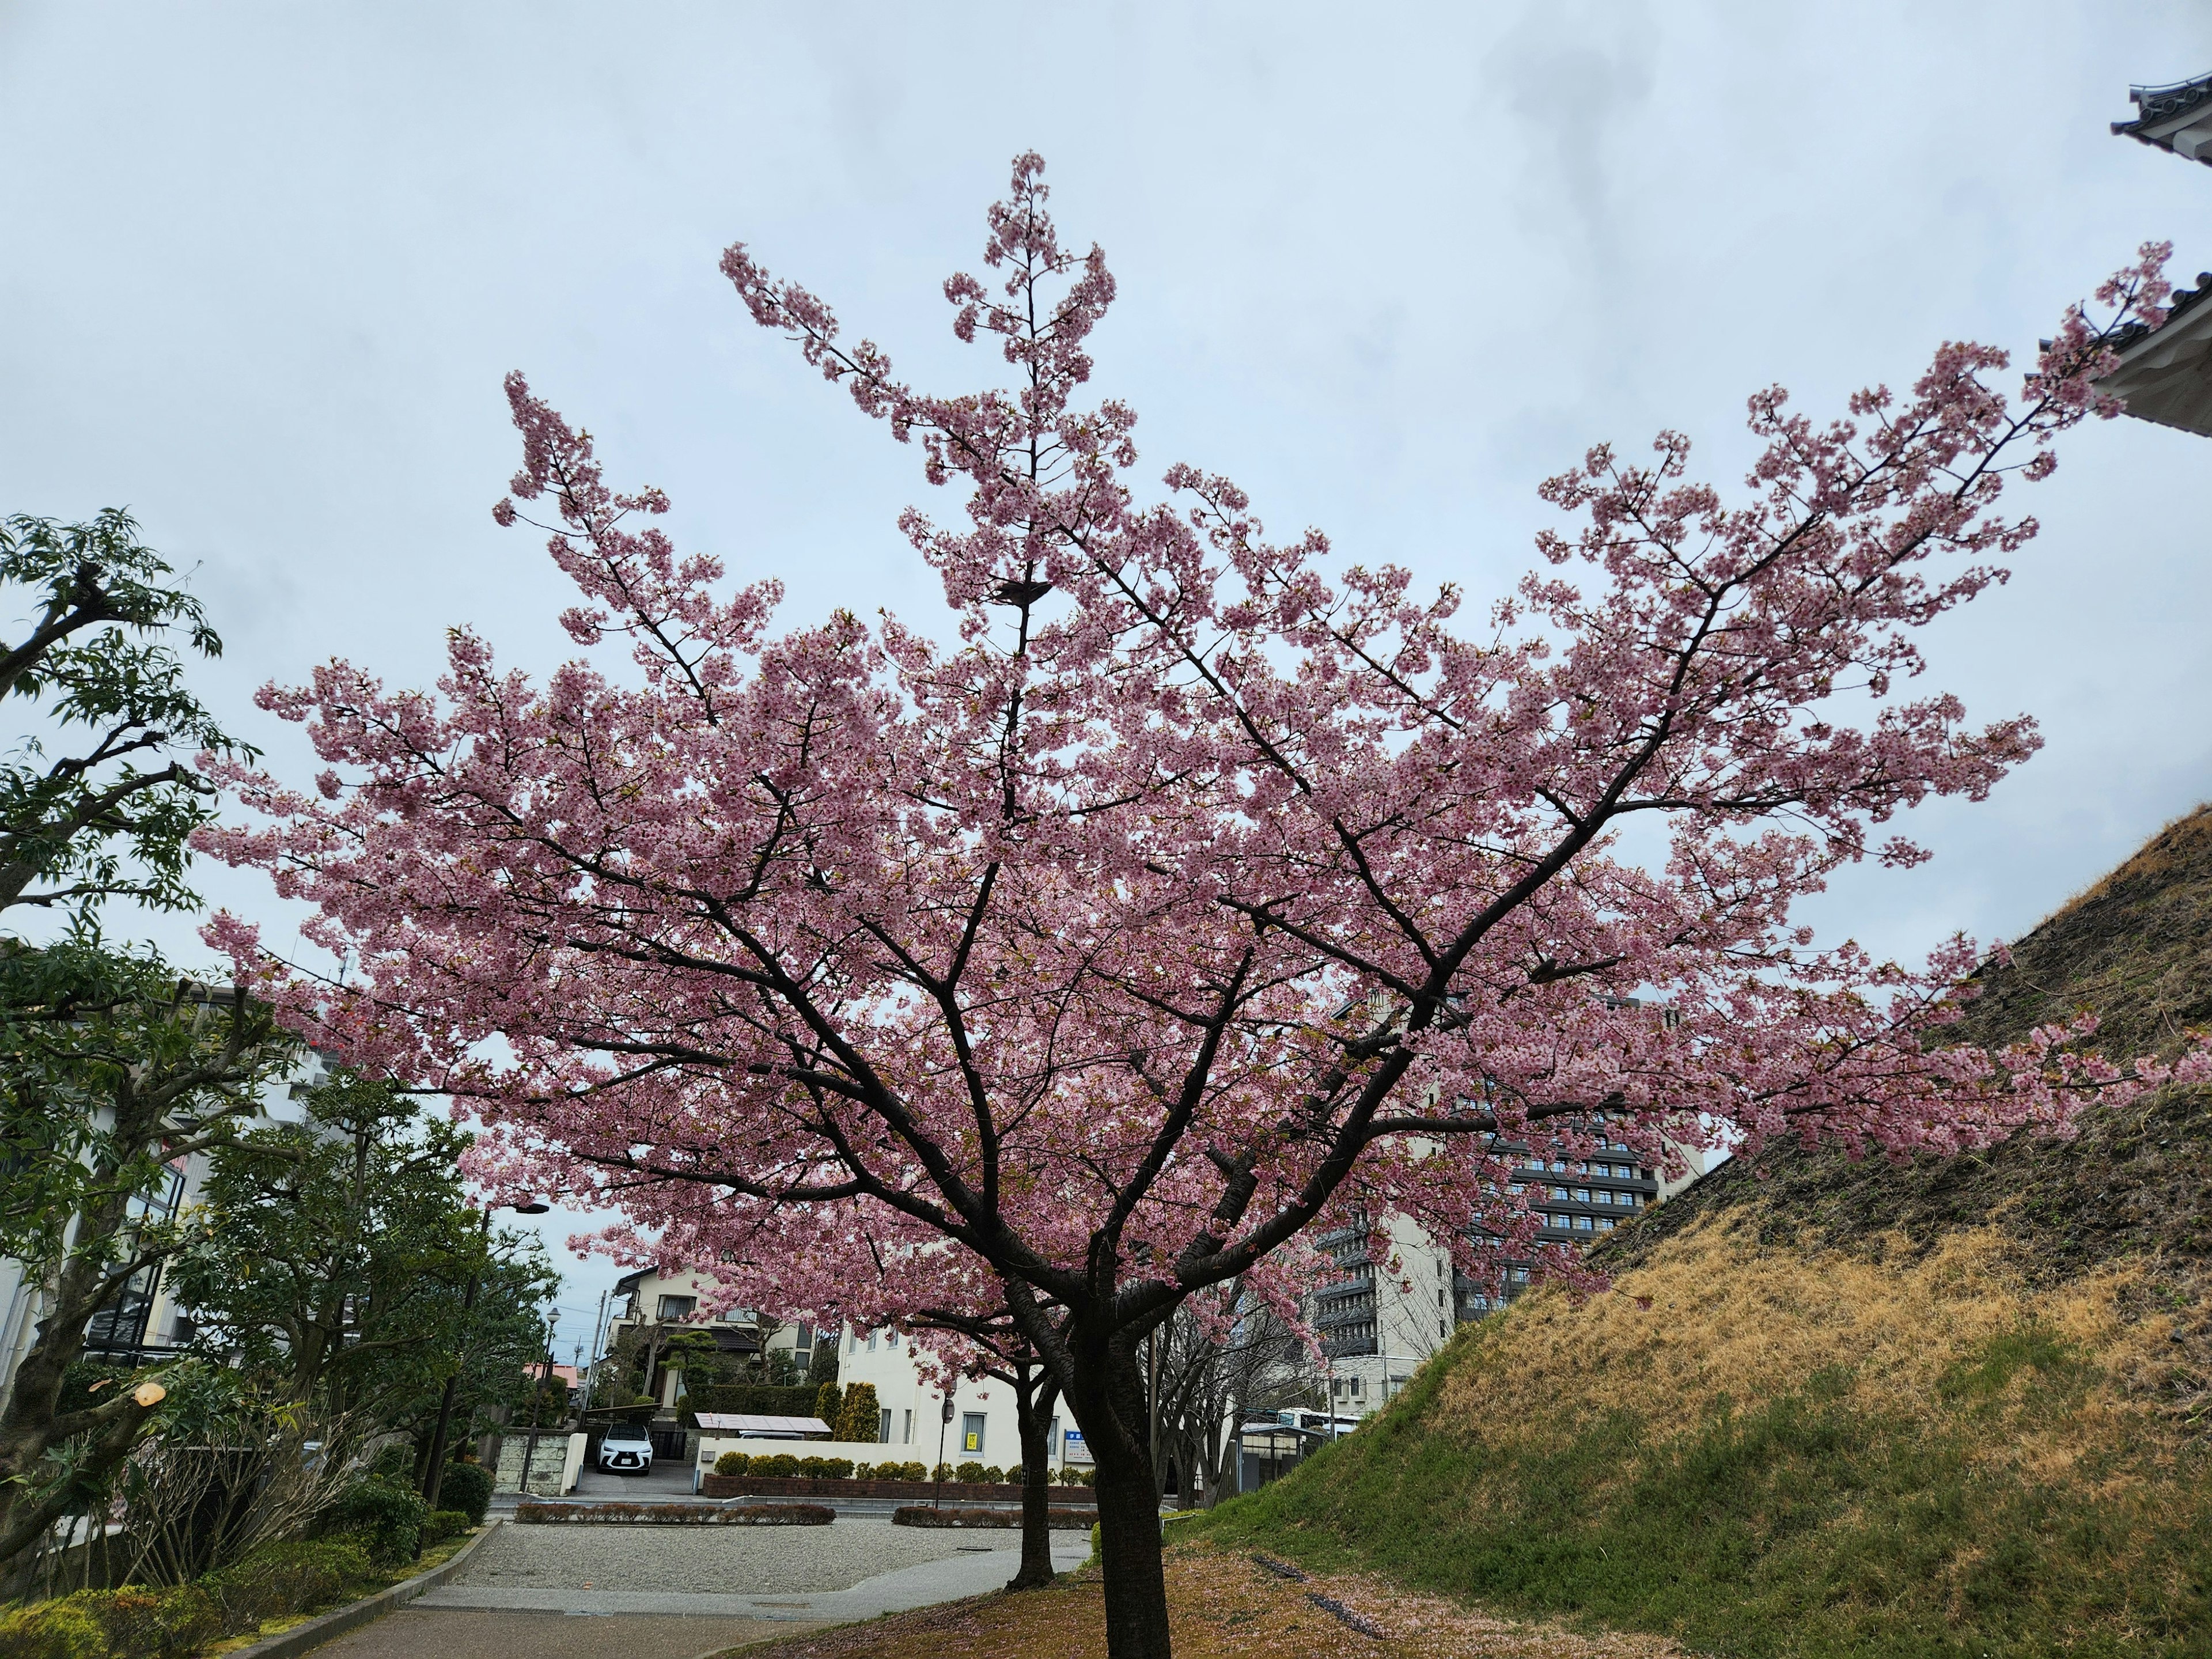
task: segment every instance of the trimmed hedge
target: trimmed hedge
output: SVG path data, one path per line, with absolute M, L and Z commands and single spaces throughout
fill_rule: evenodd
M 429 1510 L 419 1493 L 372 1477 L 355 1482 L 343 1492 L 327 1515 L 325 1531 L 333 1534 L 359 1533 L 363 1538 L 373 1562 L 379 1565 L 395 1565 L 412 1560 L 421 1553 L 422 1528 Z
M 926 1528 L 1019 1528 L 1024 1522 L 1021 1510 L 969 1507 L 943 1509 L 925 1505 L 908 1505 L 896 1509 L 891 1518 L 895 1525 Z M 1096 1522 L 1096 1511 L 1088 1509 L 1052 1508 L 1048 1510 L 1048 1527 L 1057 1529 L 1086 1529 Z
M 378 1578 L 363 1540 L 351 1536 L 264 1544 L 231 1566 L 198 1581 L 222 1614 L 226 1634 L 251 1632 L 266 1620 L 350 1598 L 356 1589 Z
M 751 1504 L 523 1502 L 517 1506 L 516 1521 L 526 1524 L 647 1523 L 651 1524 L 808 1526 L 832 1524 L 836 1513 L 825 1505 L 803 1504 Z
M 493 1487 L 493 1476 L 480 1463 L 449 1463 L 439 1484 L 440 1503 L 447 1509 L 465 1512 L 472 1526 L 483 1523 Z
M 8 1659 L 186 1659 L 223 1638 L 252 1632 L 270 1619 L 309 1612 L 347 1600 L 372 1583 L 381 1582 L 360 1538 L 341 1538 L 264 1545 L 232 1566 L 187 1585 L 160 1589 L 135 1585 L 106 1590 L 86 1590 L 0 1616 L 0 1655 Z

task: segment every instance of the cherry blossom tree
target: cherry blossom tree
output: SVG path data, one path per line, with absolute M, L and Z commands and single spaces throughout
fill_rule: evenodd
M 314 907 L 308 938 L 351 966 L 340 975 L 275 961 L 234 917 L 209 934 L 320 1044 L 449 1091 L 486 1122 L 485 1176 L 617 1204 L 690 1254 L 767 1230 L 792 1304 L 830 1304 L 848 1251 L 947 1254 L 992 1281 L 1094 1448 L 1111 1654 L 1154 1659 L 1170 1650 L 1139 1347 L 1180 1306 L 1219 1285 L 1293 1296 L 1304 1231 L 1402 1214 L 1427 1227 L 1478 1280 L 1498 1272 L 1471 1227 L 1523 1246 L 1535 1223 L 1509 1189 L 1511 1142 L 1595 1146 L 1592 1115 L 1656 1164 L 1676 1145 L 1796 1137 L 1902 1158 L 2065 1127 L 2084 1099 L 2143 1084 L 2078 1052 L 2087 1023 L 1996 1055 L 1942 1042 L 1972 950 L 1955 940 L 1916 968 L 1813 939 L 1791 907 L 1855 860 L 1905 867 L 1925 854 L 1887 826 L 1930 796 L 1980 798 L 2039 742 L 2026 717 L 1973 727 L 1954 696 L 1917 691 L 1916 630 L 1982 593 L 2035 526 L 1997 510 L 2009 474 L 2045 475 L 2057 434 L 2094 412 L 2114 328 L 2160 317 L 2160 248 L 2100 290 L 2107 322 L 2069 310 L 2015 398 L 1998 388 L 2004 352 L 1948 343 L 1905 393 L 1875 386 L 1821 423 L 1769 388 L 1749 400 L 1760 452 L 1741 491 L 1692 482 L 1688 441 L 1667 432 L 1646 460 L 1601 446 L 1541 489 L 1579 528 L 1540 538 L 1541 566 L 1484 613 L 1395 568 L 1341 562 L 1319 532 L 1275 541 L 1231 482 L 1180 464 L 1146 492 L 1125 404 L 1078 402 L 1115 286 L 1102 253 L 1061 241 L 1032 155 L 988 218 L 987 272 L 945 283 L 959 339 L 998 349 L 1009 385 L 948 396 L 916 390 L 817 297 L 732 246 L 722 266 L 748 309 L 958 494 L 949 520 L 908 512 L 901 528 L 945 592 L 940 627 L 847 613 L 774 633 L 775 582 L 737 586 L 655 525 L 666 496 L 610 484 L 589 437 L 511 377 L 524 460 L 496 519 L 537 523 L 580 599 L 563 619 L 580 655 L 543 683 L 498 666 L 484 638 L 457 630 L 437 692 L 398 691 L 343 661 L 261 703 L 307 727 L 328 769 L 306 791 L 237 762 L 209 766 L 265 823 L 204 834 L 202 846 Z

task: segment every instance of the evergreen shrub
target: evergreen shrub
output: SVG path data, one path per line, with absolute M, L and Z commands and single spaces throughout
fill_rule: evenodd
M 373 1477 L 358 1481 L 345 1490 L 330 1512 L 328 1531 L 361 1535 L 374 1564 L 392 1566 L 410 1561 L 420 1553 L 422 1525 L 429 1511 L 420 1495 Z
M 471 1525 L 482 1525 L 487 1512 L 493 1486 L 492 1475 L 479 1463 L 453 1463 L 447 1468 L 440 1484 L 440 1502 L 444 1507 L 465 1512 Z

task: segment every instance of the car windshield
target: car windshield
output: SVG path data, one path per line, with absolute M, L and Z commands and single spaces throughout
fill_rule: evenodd
M 618 1424 L 610 1426 L 604 1438 L 612 1441 L 629 1441 L 644 1442 L 649 1440 L 648 1431 L 641 1425 L 625 1424 Z

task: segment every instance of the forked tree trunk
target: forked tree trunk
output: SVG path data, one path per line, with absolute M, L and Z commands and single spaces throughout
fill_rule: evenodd
M 1048 1417 L 1058 1388 L 1038 1367 L 1018 1364 L 1013 1373 L 1018 1433 L 1023 1457 L 1022 1551 L 1019 1570 L 1006 1589 L 1014 1591 L 1042 1587 L 1054 1580 L 1050 1530 L 1051 1472 L 1049 1466 Z
M 1103 1601 L 1109 1659 L 1172 1659 L 1155 1471 L 1151 1453 L 1146 1381 L 1140 1357 L 1126 1340 L 1083 1341 L 1081 1332 L 1073 1332 L 1075 1373 L 1062 1390 L 1092 1450 L 1103 1578 Z

